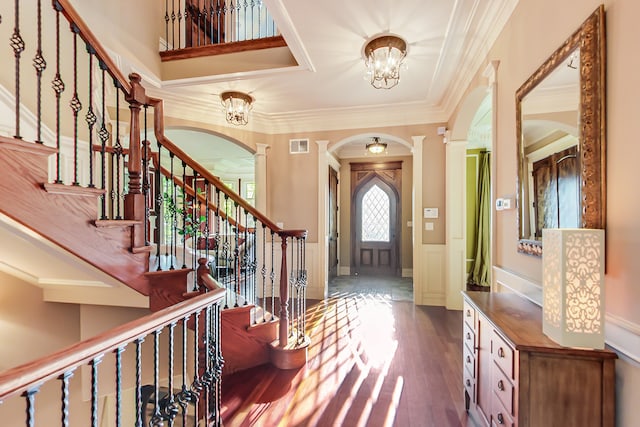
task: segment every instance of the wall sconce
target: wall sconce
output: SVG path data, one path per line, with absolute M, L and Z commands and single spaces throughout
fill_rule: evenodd
M 543 333 L 562 346 L 604 349 L 604 229 L 543 229 L 542 237 L 543 241 Z
M 220 97 L 226 113 L 226 118 L 227 122 L 236 125 L 246 125 L 248 122 L 249 113 L 252 107 L 252 104 L 254 100 L 250 95 L 240 92 L 232 91 L 221 93 Z

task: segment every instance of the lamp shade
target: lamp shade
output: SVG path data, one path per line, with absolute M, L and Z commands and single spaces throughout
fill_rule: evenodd
M 543 333 L 562 346 L 604 349 L 604 230 L 596 229 L 543 229 Z

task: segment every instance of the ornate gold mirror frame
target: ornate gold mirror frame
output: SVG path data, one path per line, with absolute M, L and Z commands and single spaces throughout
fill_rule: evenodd
M 523 206 L 528 189 L 527 162 L 524 153 L 522 110 L 522 101 L 539 83 L 561 64 L 568 60 L 576 48 L 580 51 L 579 114 L 578 152 L 580 179 L 579 185 L 580 223 L 582 228 L 604 229 L 606 210 L 606 137 L 605 114 L 605 39 L 604 6 L 600 5 L 587 19 L 576 32 L 569 37 L 516 92 L 516 126 L 518 145 L 517 211 L 519 236 L 518 252 L 539 256 L 542 254 L 542 242 L 538 240 L 531 240 L 524 235 L 523 221 L 528 221 L 528 206 Z

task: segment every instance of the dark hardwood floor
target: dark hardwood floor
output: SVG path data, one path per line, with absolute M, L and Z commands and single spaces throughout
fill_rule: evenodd
M 377 294 L 353 294 L 342 292 L 322 301 L 311 303 L 307 311 L 308 332 L 312 339 L 307 366 L 299 370 L 283 371 L 267 366 L 261 366 L 225 377 L 223 381 L 223 417 L 225 427 L 238 426 L 355 426 L 442 427 L 473 426 L 464 409 L 462 379 L 462 313 L 439 307 L 415 306 L 409 301 L 395 301 Z

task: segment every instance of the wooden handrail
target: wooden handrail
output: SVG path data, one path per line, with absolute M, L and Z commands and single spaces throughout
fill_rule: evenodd
M 200 311 L 224 298 L 224 288 L 212 291 L 119 326 L 87 340 L 75 344 L 52 354 L 14 368 L 0 374 L 0 401 L 50 379 L 54 378 L 101 355 L 114 350 L 150 333 L 167 324 L 181 320 L 189 314 Z
M 77 27 L 81 37 L 94 51 L 98 59 L 106 65 L 107 71 L 113 78 L 117 80 L 127 95 L 131 92 L 131 86 L 129 81 L 112 60 L 110 56 L 98 41 L 96 37 L 85 23 L 71 4 L 69 0 L 52 0 L 52 4 L 56 9 L 56 4 L 60 5 L 62 14 L 66 17 L 69 22 Z
M 249 204 L 239 195 L 231 189 L 226 186 L 222 181 L 206 169 L 194 161 L 182 150 L 167 138 L 164 134 L 164 125 L 163 102 L 161 99 L 147 97 L 146 104 L 152 106 L 154 110 L 154 131 L 156 138 L 160 144 L 186 163 L 189 167 L 216 187 L 218 188 L 232 200 L 266 226 L 280 236 L 285 237 L 291 237 L 306 238 L 307 234 L 307 230 L 285 230 L 279 227 L 274 223 L 265 215 Z M 139 84 L 140 76 L 134 73 L 132 79 L 132 85 Z

